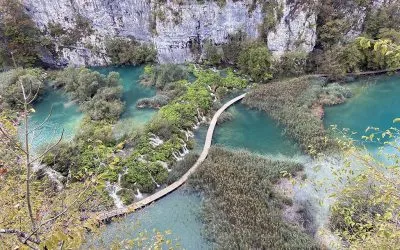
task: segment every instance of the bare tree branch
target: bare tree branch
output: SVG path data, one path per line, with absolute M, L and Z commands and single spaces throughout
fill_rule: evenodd
M 60 137 L 58 141 L 54 144 L 47 148 L 42 154 L 35 158 L 31 161 L 30 162 L 29 164 L 31 164 L 42 158 L 42 157 L 48 153 L 54 148 L 62 141 L 64 133 L 64 129 L 63 129 Z
M 3 137 L 4 135 L 10 142 L 12 144 L 17 148 L 26 154 L 28 153 L 22 148 L 22 147 L 18 145 L 18 143 L 13 142 L 13 138 L 11 138 L 8 134 L 3 128 L 4 127 L 0 126 L 0 131 L 2 135 L 3 133 Z
M 39 244 L 41 243 L 40 240 L 39 240 L 32 238 L 32 235 L 28 235 L 27 233 L 17 230 L 13 229 L 0 229 L 0 234 L 14 234 L 20 237 L 24 238 L 24 242 L 23 240 L 22 243 L 29 241 L 35 243 L 35 244 Z
M 47 123 L 51 116 L 53 111 L 53 105 L 51 105 L 51 108 L 48 115 L 43 121 L 42 123 L 35 127 L 30 130 L 29 133 L 32 133 L 36 131 L 37 130 L 41 129 L 44 125 L 45 124 Z

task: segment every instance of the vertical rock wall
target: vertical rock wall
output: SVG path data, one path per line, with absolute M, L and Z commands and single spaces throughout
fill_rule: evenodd
M 219 45 L 226 42 L 229 34 L 234 34 L 240 30 L 246 32 L 248 39 L 260 37 L 260 27 L 266 14 L 262 10 L 261 6 L 257 5 L 250 11 L 251 0 L 227 1 L 225 5 L 221 7 L 215 1 L 206 1 L 202 3 L 195 0 L 169 1 L 161 3 L 156 0 L 59 0 L 55 1 L 43 0 L 23 0 L 27 11 L 42 30 L 47 30 L 49 23 L 58 23 L 67 28 L 74 28 L 77 15 L 81 15 L 91 22 L 94 32 L 89 36 L 82 38 L 75 46 L 58 46 L 57 50 L 64 61 L 76 65 L 102 65 L 107 64 L 109 60 L 104 53 L 104 42 L 107 38 L 120 37 L 132 37 L 139 41 L 153 43 L 158 51 L 158 59 L 160 63 L 181 63 L 197 59 L 192 52 L 191 47 L 195 42 L 201 47 L 208 39 Z M 316 18 L 314 13 L 309 13 L 304 9 L 293 10 L 294 6 L 288 4 L 292 0 L 280 0 L 283 10 L 283 17 L 279 20 L 275 30 L 268 35 L 268 45 L 273 52 L 278 55 L 285 51 L 299 48 L 307 52 L 311 51 L 315 43 L 315 26 Z

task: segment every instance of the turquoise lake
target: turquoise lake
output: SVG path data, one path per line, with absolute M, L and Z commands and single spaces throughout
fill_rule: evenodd
M 294 141 L 284 136 L 281 128 L 265 113 L 261 111 L 250 109 L 239 102 L 227 110 L 233 114 L 233 119 L 218 126 L 214 132 L 213 144 L 217 145 L 221 145 L 231 149 L 244 149 L 253 152 L 266 155 L 276 155 L 293 156 L 297 154 L 301 154 L 300 149 Z M 196 134 L 196 139 L 199 145 L 203 144 L 207 130 L 207 126 L 202 126 Z
M 48 143 L 58 139 L 63 129 L 65 134 L 64 138 L 68 140 L 72 139 L 84 115 L 80 112 L 79 107 L 76 103 L 70 101 L 67 96 L 60 91 L 56 91 L 49 89 L 46 93 L 35 105 L 36 112 L 30 116 L 31 126 L 34 127 L 42 123 L 46 118 L 52 108 L 52 114 L 45 127 L 32 136 L 32 143 L 35 150 L 41 145 Z M 143 72 L 143 67 L 105 67 L 103 68 L 93 68 L 103 74 L 107 74 L 112 71 L 118 72 L 120 74 L 123 91 L 122 99 L 125 103 L 125 109 L 117 126 L 123 129 L 127 128 L 131 129 L 140 127 L 147 123 L 157 111 L 150 109 L 137 109 L 136 102 L 141 98 L 154 96 L 156 94 L 154 89 L 145 87 L 138 83 L 140 76 Z
M 162 231 L 171 230 L 173 234 L 168 237 L 177 241 L 186 249 L 211 249 L 210 243 L 203 237 L 203 225 L 199 217 L 201 206 L 201 197 L 187 192 L 183 188 L 158 201 L 154 204 L 126 217 L 123 221 L 109 224 L 101 237 L 107 247 L 115 240 L 132 238 L 142 231 L 147 231 L 151 234 L 154 228 Z M 347 128 L 361 135 L 369 125 L 385 129 L 392 126 L 393 119 L 400 116 L 400 78 L 396 76 L 382 76 L 368 79 L 363 79 L 356 83 L 350 84 L 355 93 L 354 97 L 344 104 L 326 108 L 324 124 L 327 128 L 332 124 L 336 124 L 341 128 Z M 281 155 L 292 157 L 302 154 L 294 141 L 284 136 L 281 128 L 263 112 L 249 109 L 239 103 L 228 109 L 233 115 L 234 119 L 221 124 L 215 131 L 213 143 L 233 149 L 244 149 L 261 154 L 272 155 Z M 66 138 L 72 138 L 83 116 L 77 105 L 71 102 L 61 93 L 57 91 L 49 91 L 35 106 L 36 113 L 31 116 L 31 120 L 37 124 L 46 118 L 52 104 L 53 106 L 53 114 L 48 125 L 44 128 L 39 136 L 40 140 L 35 140 L 33 145 L 38 146 L 50 141 L 49 135 L 59 133 L 63 127 L 66 132 Z M 105 75 L 111 71 L 119 71 L 122 81 L 123 91 L 123 99 L 127 105 L 119 123 L 131 129 L 142 126 L 149 121 L 156 111 L 149 109 L 137 109 L 135 104 L 138 99 L 155 95 L 155 90 L 141 86 L 138 82 L 140 74 L 144 71 L 142 67 L 94 68 Z M 207 127 L 202 125 L 195 134 L 197 143 L 196 150 L 201 150 Z
M 58 91 L 48 90 L 44 96 L 35 104 L 35 112 L 30 117 L 30 123 L 31 129 L 41 125 L 51 112 L 51 115 L 43 127 L 30 135 L 30 139 L 34 150 L 37 150 L 42 145 L 56 141 L 60 138 L 63 128 L 64 130 L 64 139 L 69 140 L 73 138 L 81 120 L 83 118 L 83 114 L 79 111 L 79 107 L 74 103 L 69 101 L 67 97 L 62 92 Z
M 373 131 L 365 132 L 369 126 L 379 128 L 385 130 L 391 127 L 399 127 L 399 125 L 393 123 L 393 119 L 400 117 L 400 78 L 397 74 L 393 76 L 385 76 L 366 78 L 350 85 L 354 93 L 353 97 L 343 104 L 325 108 L 324 124 L 327 129 L 331 125 L 336 124 L 339 129 L 346 128 L 358 134 L 353 135 L 353 139 L 360 139 L 364 135 L 368 135 Z M 365 144 L 369 150 L 374 151 L 382 145 L 374 143 Z

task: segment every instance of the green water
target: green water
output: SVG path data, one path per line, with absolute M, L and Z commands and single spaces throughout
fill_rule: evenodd
M 278 126 L 276 122 L 266 115 L 266 113 L 248 108 L 242 104 L 238 103 L 227 110 L 233 114 L 234 119 L 226 122 L 216 127 L 214 134 L 213 143 L 215 145 L 221 145 L 233 149 L 245 149 L 260 154 L 293 156 L 301 153 L 295 142 L 284 136 L 282 129 Z M 208 127 L 202 126 L 196 134 L 196 138 L 200 145 L 205 142 L 203 141 Z
M 59 91 L 48 90 L 44 96 L 34 105 L 35 113 L 32 113 L 30 117 L 30 124 L 31 128 L 35 128 L 41 125 L 48 116 L 51 110 L 51 115 L 48 120 L 41 129 L 38 130 L 31 134 L 30 138 L 34 151 L 44 145 L 58 140 L 61 135 L 63 128 L 64 130 L 64 139 L 69 140 L 73 138 L 81 120 L 84 115 L 79 111 L 79 107 L 74 103 L 69 101 L 68 98 Z
M 367 132 L 364 131 L 370 126 L 375 127 L 385 130 L 394 126 L 393 121 L 395 118 L 400 117 L 400 76 L 397 75 L 393 76 L 384 76 L 364 79 L 351 85 L 352 89 L 355 94 L 352 98 L 343 104 L 325 108 L 325 117 L 324 124 L 327 129 L 331 125 L 336 124 L 339 129 L 346 128 L 355 133 L 354 138 L 359 139 L 364 135 L 368 135 L 373 131 Z M 381 145 L 368 143 L 367 146 L 371 151 Z

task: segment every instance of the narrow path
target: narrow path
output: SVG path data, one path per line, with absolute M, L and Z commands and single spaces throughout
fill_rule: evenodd
M 105 221 L 110 219 L 114 217 L 125 215 L 150 204 L 155 201 L 165 196 L 175 190 L 186 182 L 191 174 L 194 173 L 201 164 L 206 158 L 210 149 L 213 135 L 216 124 L 219 117 L 224 111 L 232 105 L 245 97 L 246 93 L 232 99 L 221 107 L 215 114 L 212 119 L 209 126 L 207 133 L 205 142 L 203 150 L 195 164 L 178 180 L 170 185 L 146 198 L 130 205 L 130 206 L 124 208 L 103 212 L 96 214 L 97 220 L 101 221 Z

